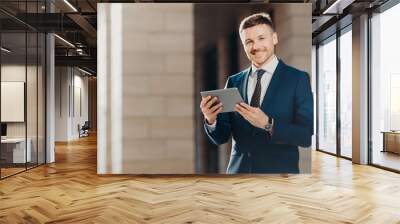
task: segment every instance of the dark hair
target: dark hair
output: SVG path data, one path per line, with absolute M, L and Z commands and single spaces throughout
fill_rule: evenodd
M 243 19 L 240 24 L 239 29 L 239 33 L 240 33 L 245 29 L 258 25 L 263 24 L 265 24 L 271 27 L 274 32 L 275 30 L 275 28 L 273 23 L 271 19 L 269 14 L 265 13 L 255 13 L 257 14 L 253 14 Z

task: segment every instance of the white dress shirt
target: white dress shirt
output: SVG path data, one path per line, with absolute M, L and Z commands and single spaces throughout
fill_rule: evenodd
M 261 87 L 260 104 L 262 103 L 267 90 L 273 74 L 279 62 L 276 56 L 274 55 L 273 54 L 271 61 L 265 64 L 260 68 L 258 68 L 253 65 L 251 67 L 251 73 L 248 79 L 247 91 L 248 101 L 250 103 L 256 86 L 257 80 L 257 75 L 256 73 L 257 69 L 262 69 L 266 71 L 263 75 L 261 79 Z
M 249 103 L 250 103 L 256 86 L 257 80 L 257 75 L 256 73 L 257 69 L 262 69 L 266 71 L 263 75 L 261 79 L 261 87 L 260 104 L 262 103 L 270 82 L 272 78 L 272 76 L 279 62 L 278 58 L 275 55 L 270 56 L 272 57 L 271 61 L 270 61 L 259 68 L 252 64 L 251 69 L 251 73 L 248 78 L 247 91 L 247 98 Z M 216 126 L 216 120 L 212 125 L 206 123 L 206 124 L 210 131 L 214 130 Z

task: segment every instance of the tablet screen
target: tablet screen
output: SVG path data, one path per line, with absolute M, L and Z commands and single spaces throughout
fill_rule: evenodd
M 201 92 L 201 96 L 204 97 L 210 96 L 217 97 L 219 101 L 223 104 L 223 109 L 221 113 L 227 112 L 231 112 L 235 111 L 235 105 L 238 103 L 243 102 L 243 99 L 240 94 L 237 88 L 233 88 L 221 89 L 216 90 L 206 91 Z

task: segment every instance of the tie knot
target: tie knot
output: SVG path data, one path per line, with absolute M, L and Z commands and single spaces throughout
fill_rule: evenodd
M 258 69 L 257 71 L 256 69 L 257 79 L 261 79 L 261 78 L 265 72 L 266 71 L 262 69 Z

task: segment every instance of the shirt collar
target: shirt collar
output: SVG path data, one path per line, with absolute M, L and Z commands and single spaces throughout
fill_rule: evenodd
M 262 66 L 261 65 L 261 69 L 265 70 L 267 73 L 272 74 L 273 74 L 279 62 L 278 57 L 277 59 L 276 55 L 272 55 L 272 60 L 270 62 L 266 63 Z M 251 76 L 253 76 L 255 75 L 255 71 L 259 68 L 256 68 L 252 63 L 251 70 L 252 68 Z

